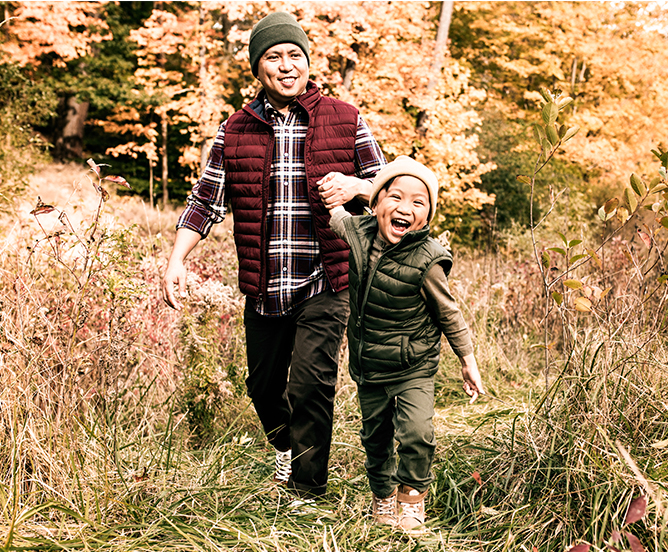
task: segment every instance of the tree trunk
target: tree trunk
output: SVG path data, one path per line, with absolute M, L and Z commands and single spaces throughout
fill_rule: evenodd
M 453 0 L 441 2 L 441 11 L 432 60 L 430 68 L 430 78 L 427 87 L 427 93 L 432 92 L 436 85 L 439 74 L 443 66 L 443 59 L 447 44 L 454 2 Z M 418 115 L 416 125 L 416 129 L 419 135 L 423 137 L 426 132 L 426 124 L 429 114 L 425 111 L 421 111 Z
M 343 74 L 343 85 L 346 90 L 349 91 L 351 90 L 352 82 L 352 78 L 356 67 L 356 63 L 352 60 L 348 59 L 347 58 Z
M 199 59 L 199 74 L 200 118 L 200 176 L 204 171 L 207 159 L 207 140 L 204 134 L 206 109 L 207 72 L 206 61 L 206 50 L 205 37 L 203 28 L 205 20 L 205 11 L 200 3 L 199 10 L 199 28 L 200 36 Z
M 89 102 L 79 102 L 76 97 L 70 96 L 64 101 L 63 110 L 63 121 L 62 130 L 56 140 L 54 153 L 56 157 L 61 159 L 74 158 L 81 158 L 83 154 L 83 148 L 84 126 L 88 111 L 89 106 Z
M 149 186 L 150 206 L 152 210 L 154 207 L 154 185 L 153 168 L 154 164 L 153 161 L 149 160 Z
M 162 198 L 163 210 L 167 207 L 169 201 L 168 182 L 168 159 L 167 150 L 168 126 L 167 112 L 162 112 L 161 117 L 162 145 L 161 151 L 162 161 Z

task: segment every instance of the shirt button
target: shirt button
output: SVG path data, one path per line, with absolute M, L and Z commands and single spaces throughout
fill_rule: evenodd
M 286 151 L 284 154 L 284 158 L 285 157 L 287 158 L 289 155 L 288 151 L 287 153 Z
M 287 272 L 288 268 L 287 270 L 287 267 L 283 267 L 283 272 Z
M 284 181 L 284 186 L 288 186 L 289 184 L 289 182 L 288 181 Z

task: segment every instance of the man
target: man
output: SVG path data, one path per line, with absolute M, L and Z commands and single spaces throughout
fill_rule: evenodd
M 239 288 L 247 296 L 244 315 L 248 366 L 247 389 L 268 439 L 277 450 L 275 479 L 299 496 L 320 496 L 326 489 L 339 349 L 348 316 L 348 247 L 330 229 L 328 207 L 345 204 L 349 210 L 360 212 L 369 195 L 372 179 L 386 162 L 366 123 L 352 105 L 321 95 L 316 85 L 309 80 L 309 48 L 307 36 L 292 15 L 279 11 L 264 18 L 253 28 L 248 46 L 252 71 L 263 86 L 257 98 L 221 125 L 203 174 L 195 185 L 177 225 L 176 239 L 163 282 L 163 297 L 168 305 L 180 309 L 174 288 L 185 298 L 186 282 L 185 258 L 216 222 L 223 221 L 228 200 L 234 214 L 234 236 L 239 262 Z

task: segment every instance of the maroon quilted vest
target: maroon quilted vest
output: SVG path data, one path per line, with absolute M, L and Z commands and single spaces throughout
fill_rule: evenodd
M 264 108 L 263 102 L 258 98 L 231 116 L 226 123 L 224 145 L 224 158 L 226 198 L 231 206 L 234 220 L 234 235 L 239 263 L 239 291 L 251 297 L 261 297 L 266 290 L 267 280 L 266 250 L 268 237 L 266 217 L 270 190 L 270 171 L 274 147 L 273 127 L 263 118 Z M 354 175 L 354 157 L 358 115 L 357 109 L 345 102 L 321 95 L 316 85 L 309 80 L 306 92 L 297 98 L 308 114 L 309 120 L 304 152 L 308 194 L 325 272 L 332 289 L 340 291 L 348 287 L 348 245 L 332 232 L 329 226 L 330 214 L 320 199 L 316 182 L 330 172 L 337 171 L 347 175 Z M 346 206 L 350 210 L 360 212 L 361 204 L 355 200 L 354 205 Z

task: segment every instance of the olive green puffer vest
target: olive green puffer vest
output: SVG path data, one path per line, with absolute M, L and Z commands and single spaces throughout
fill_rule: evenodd
M 351 309 L 348 331 L 350 360 L 349 367 L 352 378 L 359 384 L 390 384 L 420 377 L 434 376 L 438 368 L 441 330 L 434 322 L 420 293 L 427 272 L 437 263 L 442 263 L 447 276 L 452 265 L 452 258 L 449 252 L 428 234 L 428 228 L 407 233 L 397 245 L 386 248 L 375 266 L 366 275 L 369 256 L 378 227 L 376 218 L 371 216 L 357 216 L 344 219 L 347 236 L 351 250 L 349 265 L 350 304 Z

